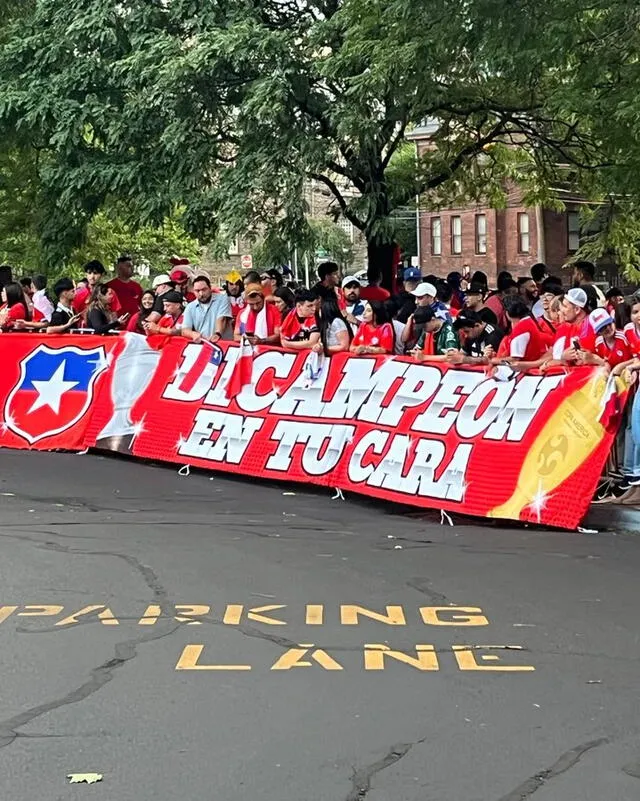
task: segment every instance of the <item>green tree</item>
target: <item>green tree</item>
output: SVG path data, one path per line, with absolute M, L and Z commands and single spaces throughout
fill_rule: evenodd
M 109 196 L 126 201 L 136 223 L 158 223 L 180 204 L 188 230 L 207 238 L 276 230 L 278 240 L 295 244 L 309 237 L 305 183 L 314 178 L 331 191 L 337 213 L 349 219 L 367 238 L 370 269 L 391 280 L 397 208 L 407 206 L 419 193 L 432 206 L 452 197 L 483 197 L 500 203 L 506 177 L 521 177 L 538 200 L 547 196 L 561 160 L 581 170 L 596 163 L 600 140 L 592 134 L 597 125 L 580 126 L 581 98 L 574 86 L 590 84 L 580 61 L 588 26 L 611 6 L 628 7 L 617 0 L 597 0 L 587 8 L 581 0 L 424 0 L 308 0 L 304 3 L 263 0 L 159 1 L 139 0 L 49 0 L 38 4 L 29 22 L 16 27 L 0 58 L 0 121 L 11 128 L 38 134 L 51 155 L 41 180 L 58 213 L 43 219 L 42 238 L 47 255 L 68 249 L 68 229 L 82 229 Z M 396 157 L 412 124 L 435 119 L 431 146 L 419 160 Z M 514 143 L 523 155 L 514 158 Z

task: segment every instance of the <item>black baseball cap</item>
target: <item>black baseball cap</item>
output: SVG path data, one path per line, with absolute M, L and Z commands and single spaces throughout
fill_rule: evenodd
M 163 302 L 167 302 L 178 303 L 182 304 L 184 301 L 184 297 L 179 291 L 171 290 L 158 296 Z
M 486 289 L 482 284 L 478 283 L 472 283 L 467 287 L 466 294 L 478 295 L 482 295 L 485 293 Z
M 479 314 L 470 310 L 466 310 L 460 312 L 454 320 L 453 325 L 454 330 L 458 331 L 463 328 L 471 328 L 478 324 L 482 323 L 483 321 Z

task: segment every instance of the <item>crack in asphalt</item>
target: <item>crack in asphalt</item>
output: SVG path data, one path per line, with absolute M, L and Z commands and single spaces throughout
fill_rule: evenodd
M 161 639 L 172 634 L 180 627 L 180 623 L 176 623 L 163 631 L 157 630 L 151 634 L 116 644 L 114 657 L 91 670 L 90 678 L 78 687 L 60 698 L 35 706 L 6 720 L 0 722 L 0 749 L 7 747 L 17 739 L 20 734 L 18 729 L 34 720 L 56 709 L 82 701 L 95 693 L 112 680 L 116 671 L 128 662 L 136 658 L 138 647 L 143 644 Z
M 354 768 L 352 779 L 352 787 L 348 795 L 346 796 L 345 801 L 362 801 L 367 795 L 371 788 L 371 782 L 374 776 L 384 770 L 396 763 L 406 756 L 413 747 L 426 741 L 426 737 L 411 743 L 403 743 L 393 746 L 387 754 L 379 760 L 366 767 L 357 770 Z
M 501 797 L 498 801 L 525 801 L 544 785 L 551 780 L 565 773 L 575 766 L 586 753 L 609 742 L 608 738 L 600 738 L 579 745 L 564 753 L 548 768 L 532 776 L 512 791 Z
M 137 657 L 139 646 L 162 639 L 172 634 L 180 628 L 183 623 L 174 621 L 151 632 L 116 644 L 114 648 L 114 656 L 91 670 L 90 678 L 78 687 L 61 697 L 30 708 L 19 714 L 0 722 L 0 749 L 7 747 L 23 734 L 19 729 L 34 720 L 56 709 L 82 701 L 97 692 L 114 678 L 114 672 Z M 37 548 L 73 555 L 106 556 L 121 559 L 141 577 L 162 610 L 166 611 L 169 603 L 168 594 L 154 570 L 129 554 L 113 551 L 95 551 L 73 548 L 53 542 L 23 536 L 18 538 L 34 543 Z
M 429 579 L 424 577 L 410 578 L 406 583 L 407 586 L 423 594 L 432 602 L 437 605 L 446 604 L 448 605 L 452 603 L 448 597 L 443 594 L 436 591 L 431 588 L 431 583 Z

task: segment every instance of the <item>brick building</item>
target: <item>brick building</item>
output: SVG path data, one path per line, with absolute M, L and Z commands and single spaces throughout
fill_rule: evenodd
M 566 210 L 559 212 L 538 207 L 531 208 L 524 205 L 521 191 L 514 185 L 509 187 L 506 208 L 495 209 L 485 205 L 469 205 L 432 211 L 421 208 L 418 217 L 419 262 L 423 273 L 444 276 L 453 270 L 461 272 L 481 270 L 487 274 L 490 284 L 495 285 L 496 275 L 505 268 L 515 275 L 528 274 L 530 267 L 537 262 L 544 262 L 551 272 L 567 279 L 566 271 L 561 270 L 580 247 L 580 198 L 566 191 L 561 195 Z M 408 137 L 415 141 L 419 155 L 430 147 L 430 136 L 434 131 L 434 123 L 428 122 L 413 131 Z M 611 268 L 603 266 L 601 278 L 605 280 L 612 272 Z

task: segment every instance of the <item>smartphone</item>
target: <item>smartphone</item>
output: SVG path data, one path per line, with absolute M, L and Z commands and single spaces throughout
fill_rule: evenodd
M 580 342 L 578 338 L 574 338 L 572 341 L 573 348 L 577 351 L 581 351 L 581 347 Z

